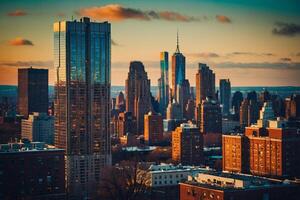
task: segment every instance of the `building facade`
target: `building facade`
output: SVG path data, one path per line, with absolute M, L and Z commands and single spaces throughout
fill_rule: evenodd
M 160 110 L 163 116 L 164 114 L 165 116 L 167 105 L 168 107 L 169 95 L 169 57 L 168 52 L 161 52 L 160 55 L 160 65 L 161 75 L 159 81 L 159 96 Z
M 150 111 L 151 107 L 150 80 L 148 79 L 147 72 L 145 71 L 143 63 L 139 61 L 134 61 L 130 63 L 130 67 L 127 80 L 126 81 L 125 89 L 126 95 L 126 111 L 128 112 L 132 112 L 137 121 L 137 127 L 136 129 L 139 134 L 143 133 L 144 129 L 144 115 Z
M 183 123 L 185 124 L 181 124 L 181 126 L 176 128 L 172 133 L 172 160 L 178 163 L 180 163 L 184 165 L 199 165 L 204 162 L 203 161 L 203 135 L 199 133 L 199 128 L 192 124 L 191 124 Z
M 41 199 L 54 200 L 62 200 L 66 199 L 65 186 L 65 169 L 64 150 L 55 148 L 55 147 L 46 145 L 41 142 L 28 142 L 24 142 L 16 143 L 0 144 L 0 199 L 28 199 L 37 200 Z
M 149 144 L 147 145 L 152 145 L 160 143 L 163 139 L 163 119 L 161 114 L 152 112 L 150 112 L 144 116 L 144 137 L 145 143 Z
M 41 113 L 33 112 L 35 113 L 29 115 L 28 119 L 22 119 L 21 126 L 21 134 L 22 138 L 25 138 L 31 140 L 29 141 L 38 142 L 44 142 L 47 144 L 54 144 L 54 118 L 53 116 L 49 116 L 45 113 Z
M 231 84 L 229 79 L 220 79 L 219 85 L 220 95 L 220 102 L 222 106 L 222 114 L 226 116 L 230 114 L 231 100 Z
M 26 118 L 33 112 L 40 112 L 47 113 L 48 111 L 48 69 L 35 69 L 31 67 L 31 68 L 18 69 L 18 113 Z
M 65 149 L 66 157 L 66 175 L 67 187 L 69 195 L 79 198 L 90 198 L 100 180 L 100 172 L 103 167 L 111 164 L 110 122 L 111 97 L 110 99 L 111 75 L 111 25 L 107 22 L 99 23 L 95 22 L 91 22 L 89 18 L 84 17 L 78 21 L 62 21 L 54 23 L 54 65 L 56 70 L 57 80 L 55 84 L 55 145 L 59 148 Z

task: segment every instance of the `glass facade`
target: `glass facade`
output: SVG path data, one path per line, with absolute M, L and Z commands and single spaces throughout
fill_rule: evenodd
M 111 163 L 110 131 L 109 127 L 110 111 L 110 93 L 111 79 L 110 75 L 111 59 L 111 39 L 110 24 L 106 22 L 102 23 L 90 22 L 89 18 L 83 18 L 79 21 L 74 21 L 58 22 L 54 24 L 54 64 L 57 71 L 57 78 L 55 86 L 55 91 L 56 95 L 55 102 L 55 145 L 66 150 L 66 156 L 73 157 L 68 159 L 67 172 L 68 176 L 77 178 L 79 175 L 73 172 L 68 166 L 76 167 L 78 161 L 82 162 L 83 157 L 87 158 L 86 162 L 91 164 L 82 165 L 84 173 L 98 174 L 94 164 L 97 162 L 97 167 L 106 165 Z M 76 182 L 88 182 L 83 177 Z
M 168 104 L 169 94 L 169 80 L 168 76 L 169 72 L 169 63 L 168 52 L 161 52 L 160 57 L 161 75 L 160 79 L 159 80 L 159 89 L 160 95 L 159 93 L 160 100 L 160 104 L 161 108 L 160 108 L 162 113 L 165 114 L 166 109 Z

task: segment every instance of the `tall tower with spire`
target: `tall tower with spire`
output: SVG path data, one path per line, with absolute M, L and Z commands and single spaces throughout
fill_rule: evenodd
M 179 84 L 180 86 L 185 79 L 185 56 L 180 52 L 179 45 L 179 35 L 177 30 L 177 43 L 176 50 L 172 57 L 172 95 L 174 99 L 177 99 L 177 88 Z

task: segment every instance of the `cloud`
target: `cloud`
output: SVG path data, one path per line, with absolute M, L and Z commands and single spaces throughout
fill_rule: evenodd
M 225 23 L 231 23 L 232 22 L 230 18 L 224 15 L 216 15 L 216 18 L 218 22 Z
M 13 61 L 15 62 L 9 61 L 0 61 L 0 67 L 18 67 L 16 68 L 23 67 L 30 67 L 30 66 L 34 67 L 38 67 L 53 68 L 53 61 Z
M 8 16 L 18 17 L 19 16 L 24 16 L 28 14 L 26 11 L 22 10 L 17 10 L 7 13 Z
M 196 58 L 216 58 L 220 57 L 220 55 L 216 53 L 210 52 L 204 52 L 200 53 L 191 53 L 186 55 Z
M 291 62 L 293 60 L 291 58 L 283 57 L 285 58 L 280 58 L 280 61 L 287 62 Z
M 275 26 L 272 31 L 272 32 L 274 35 L 283 36 L 287 36 L 291 37 L 293 36 L 300 35 L 300 26 L 299 24 L 287 23 L 281 22 L 277 22 L 276 24 L 275 22 Z
M 34 45 L 33 42 L 27 39 L 22 38 L 18 37 L 19 38 L 15 38 L 9 41 L 9 44 L 13 46 L 22 46 L 27 45 L 25 46 L 29 45 L 27 46 L 32 46 Z
M 251 68 L 256 69 L 287 69 L 296 70 L 300 70 L 300 63 L 298 62 L 288 62 L 290 63 L 282 62 L 274 62 L 248 63 L 230 62 L 221 62 L 223 63 L 219 63 L 211 64 L 214 66 L 218 68 L 236 68 L 247 69 Z
M 270 53 L 266 52 L 268 53 L 264 53 L 248 52 L 242 52 L 236 51 L 238 52 L 233 52 L 226 55 L 233 56 L 241 56 L 245 55 L 252 56 L 276 56 L 272 53 Z
M 90 17 L 94 19 L 101 20 L 120 21 L 128 19 L 133 19 L 138 20 L 149 21 L 154 19 L 158 20 L 175 21 L 188 22 L 195 21 L 199 21 L 202 19 L 191 16 L 183 15 L 177 12 L 169 11 L 162 11 L 160 12 L 152 10 L 147 10 L 149 11 L 132 8 L 126 8 L 119 4 L 107 4 L 109 5 L 101 6 L 89 7 L 80 9 L 77 13 L 81 16 L 86 16 Z M 205 17 L 202 18 L 205 19 Z

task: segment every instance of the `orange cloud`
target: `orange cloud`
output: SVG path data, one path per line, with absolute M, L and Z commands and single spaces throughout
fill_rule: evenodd
M 224 15 L 217 15 L 216 18 L 219 22 L 224 23 L 231 23 L 231 19 L 228 17 Z
M 26 11 L 20 10 L 17 10 L 10 12 L 6 15 L 11 16 L 24 16 L 28 14 Z
M 78 11 L 79 16 L 86 16 L 90 17 L 94 19 L 100 20 L 121 21 L 127 19 L 132 19 L 148 21 L 153 19 L 171 21 L 178 21 L 185 22 L 196 21 L 200 21 L 200 18 L 195 18 L 197 17 L 183 15 L 179 13 L 171 11 L 163 11 L 159 12 L 152 10 L 147 11 L 131 8 L 126 8 L 118 4 L 110 4 L 103 6 L 83 8 Z
M 9 44 L 13 46 L 25 46 L 23 45 L 29 46 L 33 46 L 34 44 L 30 40 L 18 37 L 18 38 L 13 39 L 9 41 Z

